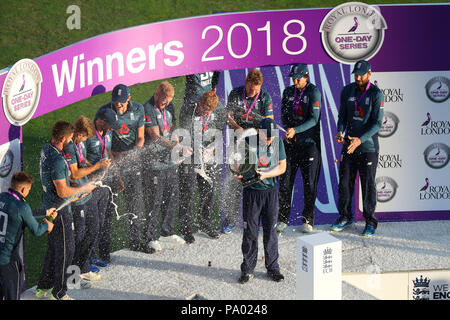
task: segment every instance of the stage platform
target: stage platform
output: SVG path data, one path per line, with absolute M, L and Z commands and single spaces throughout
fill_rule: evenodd
M 242 230 L 238 228 L 228 235 L 222 234 L 219 239 L 213 240 L 202 233 L 195 234 L 196 242 L 191 245 L 165 246 L 162 252 L 153 254 L 138 253 L 125 249 L 112 253 L 112 264 L 101 271 L 102 280 L 93 283 L 92 288 L 84 290 L 69 290 L 68 294 L 73 298 L 82 300 L 153 299 L 183 300 L 187 299 L 228 300 L 291 300 L 296 298 L 296 239 L 305 235 L 300 232 L 300 227 L 290 226 L 279 238 L 279 263 L 286 280 L 280 283 L 273 282 L 266 276 L 262 240 L 262 230 L 260 231 L 258 261 L 254 280 L 244 285 L 238 283 L 242 258 L 241 250 Z M 339 233 L 329 231 L 329 225 L 320 225 L 315 227 L 315 232 L 326 232 L 342 241 L 343 274 L 342 300 L 392 299 L 409 299 L 403 287 L 399 289 L 395 282 L 408 283 L 407 275 L 412 271 L 430 271 L 450 274 L 450 220 L 410 222 L 381 222 L 374 237 L 368 238 L 360 236 L 365 224 L 362 221 Z M 35 287 L 24 292 L 22 299 L 34 299 Z

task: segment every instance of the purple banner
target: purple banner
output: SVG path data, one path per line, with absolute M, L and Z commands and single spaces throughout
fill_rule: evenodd
M 264 88 L 270 93 L 273 99 L 276 120 L 280 123 L 280 110 L 282 89 L 289 85 L 288 70 L 290 63 L 301 62 L 310 65 L 311 80 L 320 88 L 324 97 L 321 122 L 323 163 L 319 183 L 317 208 L 319 212 L 317 223 L 328 223 L 335 218 L 337 198 L 338 166 L 336 160 L 341 149 L 332 141 L 336 130 L 336 116 L 341 88 L 350 81 L 350 67 L 352 59 L 362 57 L 370 60 L 375 71 L 423 71 L 450 70 L 450 43 L 443 34 L 450 29 L 450 5 L 389 5 L 374 7 L 359 3 L 347 3 L 331 9 L 303 9 L 234 13 L 189 18 L 137 26 L 97 36 L 66 47 L 33 60 L 37 67 L 24 63 L 0 72 L 0 87 L 2 91 L 0 125 L 3 129 L 0 134 L 0 145 L 20 136 L 20 128 L 10 123 L 15 121 L 19 124 L 92 96 L 97 90 L 110 91 L 118 82 L 130 85 L 178 76 L 216 70 L 236 70 L 228 74 L 228 83 L 222 75 L 218 93 L 224 101 L 231 87 L 242 85 L 245 78 L 244 68 L 261 67 L 264 75 Z M 302 184 L 298 176 L 294 197 L 293 210 L 298 213 L 302 206 Z M 298 224 L 300 217 L 294 217 L 292 223 Z M 24 114 L 27 108 L 32 109 L 29 115 Z M 30 81 L 35 85 L 29 89 Z M 384 219 L 391 219 L 387 213 Z
M 229 70 L 270 65 L 283 65 L 300 61 L 309 64 L 329 64 L 335 62 L 324 49 L 320 28 L 322 22 L 331 9 L 302 9 L 294 10 L 236 13 L 190 18 L 132 27 L 91 38 L 35 59 L 42 75 L 42 87 L 39 104 L 33 118 L 89 97 L 100 86 L 109 92 L 119 82 L 129 85 L 182 75 L 214 70 Z M 415 70 L 450 70 L 450 43 L 442 40 L 441 31 L 449 29 L 450 5 L 409 5 L 405 6 L 380 6 L 381 14 L 387 23 L 384 42 L 372 61 L 378 71 Z M 9 141 L 8 136 L 2 133 L 0 143 Z M 0 76 L 0 87 L 3 86 L 7 73 Z M 341 8 L 351 17 L 353 8 Z M 8 125 L 2 114 L 0 125 Z M 348 40 L 342 36 L 340 42 Z

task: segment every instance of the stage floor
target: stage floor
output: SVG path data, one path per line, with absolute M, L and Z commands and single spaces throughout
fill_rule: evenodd
M 258 261 L 254 279 L 243 286 L 237 282 L 240 275 L 242 230 L 238 229 L 215 240 L 210 239 L 203 233 L 195 234 L 196 242 L 191 245 L 180 245 L 172 247 L 163 247 L 163 252 L 152 254 L 137 253 L 125 249 L 113 253 L 111 265 L 101 271 L 102 280 L 93 283 L 92 288 L 84 290 L 69 290 L 68 294 L 73 298 L 83 300 L 108 299 L 209 299 L 250 300 L 257 299 L 290 300 L 296 298 L 296 239 L 304 235 L 300 232 L 300 227 L 290 226 L 279 238 L 279 263 L 286 280 L 280 283 L 275 283 L 267 278 L 263 259 L 262 230 L 260 231 Z M 450 220 L 443 221 L 411 222 L 380 222 L 375 236 L 368 238 L 360 236 L 365 223 L 359 222 L 342 232 L 331 232 L 328 225 L 316 225 L 316 232 L 326 232 L 342 241 L 343 274 L 342 299 L 349 300 L 377 299 L 377 297 L 358 288 L 345 279 L 352 275 L 377 273 L 381 274 L 417 270 L 450 270 Z M 35 287 L 24 292 L 22 299 L 34 299 Z

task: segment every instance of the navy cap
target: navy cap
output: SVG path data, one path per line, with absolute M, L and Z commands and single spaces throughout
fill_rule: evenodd
M 122 84 L 119 84 L 115 86 L 112 92 L 112 102 L 116 102 L 125 103 L 130 95 L 130 91 L 128 87 L 126 85 Z
M 308 75 L 308 68 L 306 64 L 297 63 L 299 64 L 294 64 L 291 68 L 291 70 L 289 74 L 289 77 L 299 79 L 305 76 L 306 75 Z
M 368 61 L 362 60 L 361 60 L 357 62 L 356 63 L 352 72 L 360 76 L 362 76 L 371 71 L 371 65 Z
M 258 129 L 260 129 L 265 130 L 265 134 L 267 138 L 270 138 L 275 135 L 274 134 L 276 131 L 278 127 L 277 124 L 274 119 L 268 118 L 263 118 L 258 125 Z
M 119 130 L 121 127 L 121 125 L 117 115 L 116 112 L 109 108 L 100 108 L 97 112 L 95 116 L 95 119 L 99 119 L 103 120 L 108 123 L 110 127 L 114 130 Z

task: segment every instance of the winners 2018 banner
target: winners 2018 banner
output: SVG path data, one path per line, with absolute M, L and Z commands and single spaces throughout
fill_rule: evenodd
M 340 93 L 343 86 L 353 81 L 351 73 L 352 64 L 363 58 L 371 62 L 373 69 L 372 81 L 376 81 L 385 96 L 385 117 L 380 135 L 380 152 L 377 176 L 378 205 L 377 216 L 383 221 L 434 219 L 449 219 L 449 173 L 450 99 L 450 42 L 445 32 L 450 29 L 450 4 L 393 5 L 373 6 L 356 2 L 349 2 L 334 8 L 263 11 L 220 14 L 189 18 L 137 26 L 97 36 L 34 59 L 22 59 L 9 68 L 0 71 L 0 87 L 2 91 L 0 122 L 0 144 L 15 146 L 20 144 L 10 142 L 21 139 L 20 126 L 26 125 L 29 120 L 90 97 L 96 93 L 110 91 L 118 82 L 129 85 L 208 71 L 223 71 L 217 92 L 224 104 L 232 87 L 243 85 L 248 68 L 259 67 L 264 75 L 263 88 L 272 95 L 276 121 L 280 123 L 281 96 L 284 88 L 292 84 L 288 76 L 290 63 L 308 63 L 312 82 L 321 90 L 323 99 L 321 122 L 322 166 L 318 190 L 316 224 L 329 223 L 336 218 L 337 209 L 338 161 L 341 147 L 334 142 Z M 0 174 L 3 179 L 9 179 L 14 163 L 21 160 L 8 148 L 2 148 Z M 302 182 L 297 178 L 293 200 L 293 211 L 301 212 L 303 199 Z M 361 218 L 361 200 L 356 192 L 357 217 Z M 300 216 L 292 214 L 291 224 L 300 224 Z

